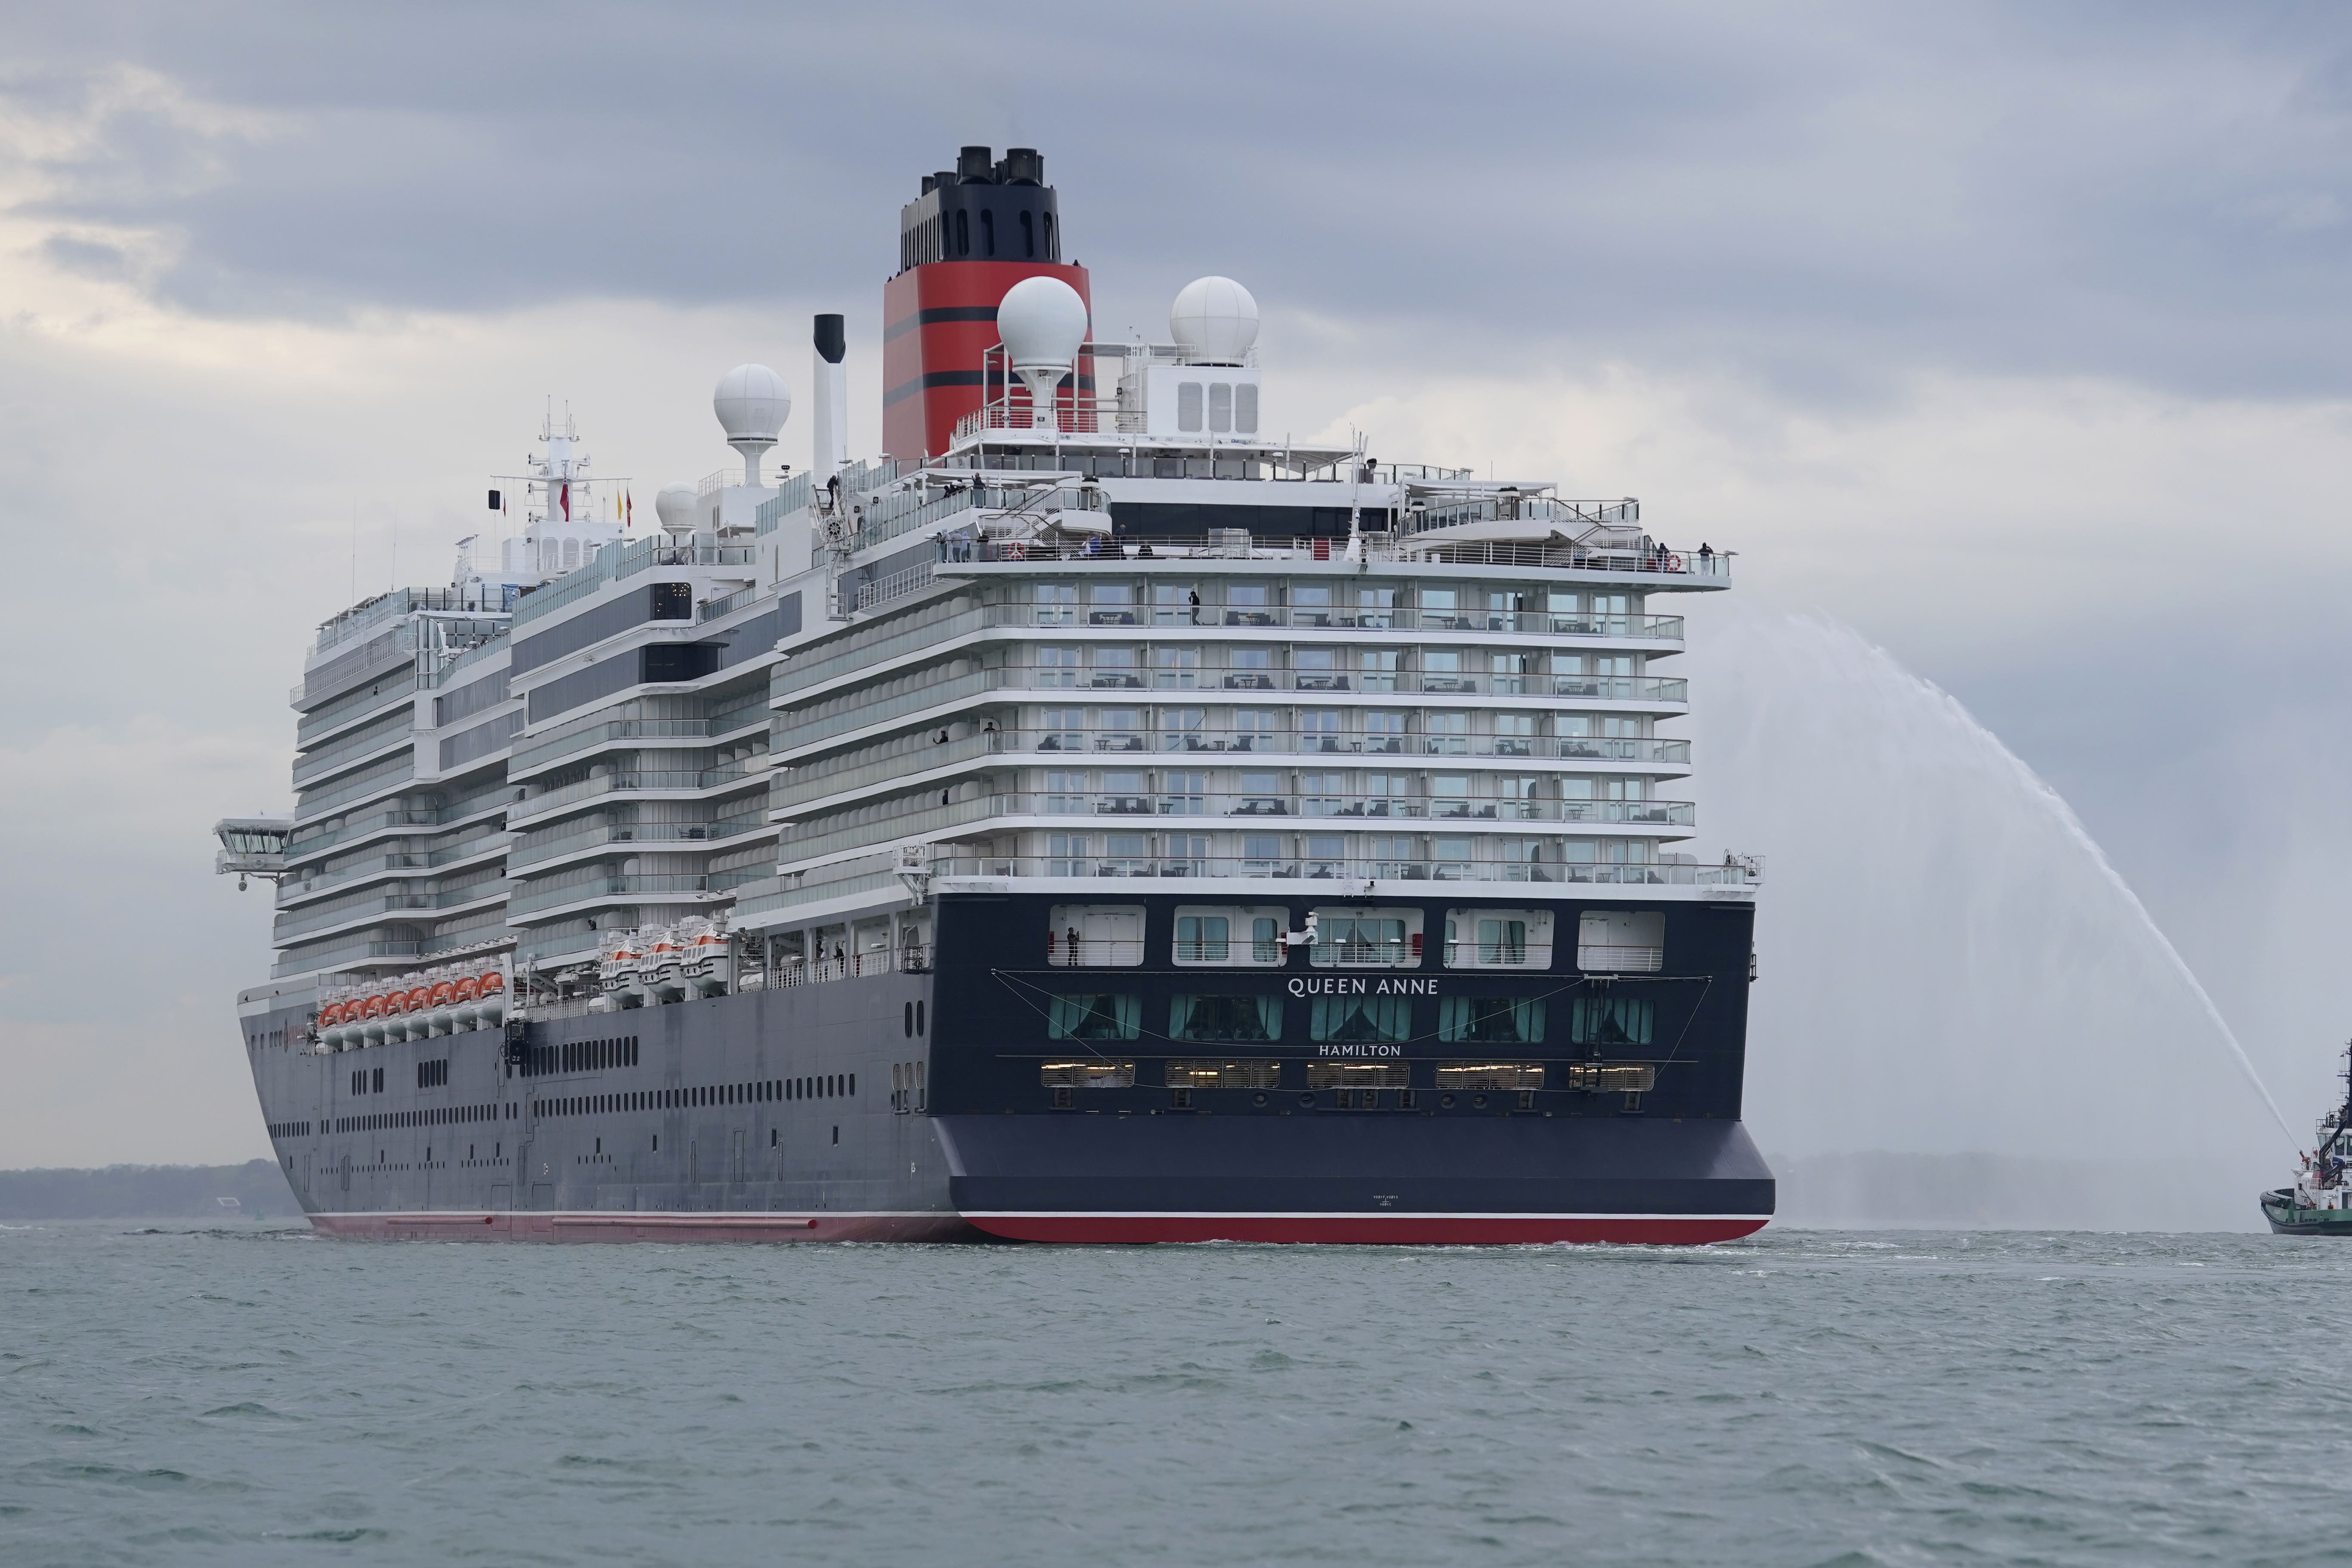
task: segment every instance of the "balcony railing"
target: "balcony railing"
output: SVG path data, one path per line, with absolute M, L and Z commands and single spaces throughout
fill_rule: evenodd
M 509 842 L 504 829 L 428 853 L 390 852 L 299 880 L 289 879 L 280 880 L 278 903 L 285 907 L 344 884 L 360 882 L 388 872 L 437 868 L 474 856 L 495 853 Z
M 558 906 L 623 897 L 702 895 L 708 892 L 708 878 L 698 874 L 647 874 L 589 879 L 516 895 L 509 900 L 508 910 L 509 918 Z
M 298 755 L 292 766 L 292 783 L 298 789 L 376 753 L 391 752 L 414 742 L 416 734 L 413 727 L 404 726 L 342 741 L 331 746 Z
M 634 719 L 604 721 L 572 732 L 518 744 L 509 763 L 509 776 L 541 766 L 550 761 L 615 740 L 671 740 L 705 738 L 711 732 L 706 720 L 654 720 Z
M 985 797 L 994 816 L 1082 816 L 1101 817 L 1294 818 L 1344 821 L 1420 820 L 1440 823 L 1553 822 L 1692 826 L 1696 806 L 1688 802 L 1656 800 L 1587 800 L 1335 795 L 1203 791 L 1200 792 L 1120 794 L 1055 792 L 1003 793 Z
M 1685 637 L 1685 617 L 1678 616 L 1593 615 L 1534 611 L 1439 610 L 1288 605 L 1246 606 L 1141 604 L 1125 605 L 1034 604 L 989 606 L 983 624 L 993 626 L 1093 627 L 1148 626 L 1211 629 L 1236 626 L 1374 630 L 1458 631 L 1678 642 Z
M 911 773 L 956 765 L 982 756 L 1034 754 L 1051 760 L 1075 753 L 1130 756 L 1158 752 L 1203 759 L 1290 756 L 1381 759 L 1427 756 L 1632 763 L 1685 768 L 1690 763 L 1690 742 L 1680 739 L 1614 737 L 1472 735 L 1378 735 L 1263 731 L 1241 733 L 1112 729 L 1085 730 L 1008 730 L 901 750 L 862 761 L 856 752 L 790 773 L 772 798 L 779 809 L 903 779 Z
M 696 791 L 722 788 L 751 779 L 765 780 L 767 771 L 731 766 L 696 770 L 634 770 L 591 777 L 513 804 L 509 812 L 509 822 L 518 824 L 590 799 L 618 793 L 662 791 Z
M 1687 703 L 1687 679 L 1668 677 L 1412 670 L 1381 671 L 1261 668 L 1110 668 L 1023 664 L 993 671 L 1006 687 L 1046 691 L 1140 692 L 1148 690 L 1219 692 L 1238 696 L 1262 692 L 1360 693 L 1374 695 L 1468 696 L 1484 695 L 1580 699 L 1592 701 Z
M 509 870 L 514 871 L 584 848 L 609 844 L 637 847 L 685 846 L 704 847 L 765 828 L 763 823 L 740 819 L 723 823 L 662 824 L 655 823 L 604 825 L 509 851 Z
M 1160 731 L 1097 728 L 1087 730 L 1001 731 L 995 750 L 1006 752 L 1129 753 L 1154 752 L 1199 755 L 1430 756 L 1471 756 L 1509 759 L 1580 760 L 1688 764 L 1689 741 L 1661 738 L 1448 734 L 1372 734 L 1284 731 Z
M 784 956 L 765 968 L 753 968 L 741 978 L 742 989 L 778 989 L 894 973 L 929 973 L 932 968 L 929 948 L 919 944 L 910 944 L 896 949 L 877 949 L 853 954 L 845 951 L 840 958 L 821 958 L 813 961 L 797 954 Z
M 945 564 L 1118 563 L 1129 566 L 1150 562 L 1188 562 L 1206 559 L 1334 563 L 1346 561 L 1349 542 L 1345 538 L 1253 536 L 1238 530 L 1200 538 L 1095 538 L 1084 542 L 998 540 L 946 542 Z M 1378 562 L 1499 566 L 1652 576 L 1671 581 L 1728 582 L 1732 552 L 1698 554 L 1672 551 L 1596 550 L 1565 542 L 1438 542 L 1412 535 L 1366 534 L 1360 542 L 1363 558 Z
M 1535 863 L 1412 859 L 1195 857 L 1177 858 L 1094 856 L 1079 858 L 1000 856 L 946 847 L 929 865 L 934 876 L 1003 879 L 1143 879 L 1185 878 L 1352 881 L 1414 881 L 1570 884 L 1628 886 L 1753 886 L 1761 881 L 1761 867 L 1752 862 L 1720 867 L 1670 863 L 1630 865 L 1546 862 Z

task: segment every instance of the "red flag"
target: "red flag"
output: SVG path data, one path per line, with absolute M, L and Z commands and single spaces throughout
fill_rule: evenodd
M 568 480 L 562 484 L 560 491 L 562 519 L 567 522 L 571 520 Z
M 633 526 L 634 514 L 633 510 L 633 495 L 625 491 L 625 526 Z

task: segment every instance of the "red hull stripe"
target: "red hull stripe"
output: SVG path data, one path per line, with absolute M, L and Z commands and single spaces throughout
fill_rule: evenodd
M 1324 1244 L 1466 1245 L 1579 1243 L 1696 1245 L 1732 1240 L 1752 1234 L 1769 1223 L 1769 1215 L 1438 1214 L 1355 1214 L 1106 1213 L 1071 1214 L 967 1213 L 964 1216 L 982 1230 L 1008 1239 L 1082 1244 L 1187 1243 L 1222 1241 Z

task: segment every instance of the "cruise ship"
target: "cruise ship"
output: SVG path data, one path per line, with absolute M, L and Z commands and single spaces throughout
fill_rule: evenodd
M 1680 595 L 1730 587 L 1730 552 L 1673 548 L 1645 531 L 1639 504 L 1277 436 L 1263 420 L 1256 301 L 1237 281 L 1205 276 L 1177 295 L 1165 342 L 1101 341 L 1037 152 L 967 147 L 905 206 L 881 322 L 884 456 L 850 458 L 844 317 L 814 320 L 805 469 L 773 465 L 793 403 L 784 377 L 758 363 L 727 373 L 713 402 L 731 465 L 660 490 L 646 520 L 568 415 L 549 417 L 524 472 L 489 479 L 486 521 L 440 585 L 375 594 L 320 623 L 297 686 L 292 816 L 223 820 L 218 870 L 275 888 L 274 965 L 236 999 L 246 1053 L 278 1159 L 319 1231 L 377 1239 L 1705 1244 L 1766 1225 L 1775 1184 L 1740 1121 L 1759 861 L 1696 848 Z

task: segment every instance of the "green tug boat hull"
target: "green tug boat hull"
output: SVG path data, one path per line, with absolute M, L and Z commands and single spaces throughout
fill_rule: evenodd
M 2273 1233 L 2286 1235 L 2336 1236 L 2352 1237 L 2352 1208 L 2327 1209 L 2297 1206 L 2293 1202 L 2293 1189 L 2279 1189 L 2262 1194 L 2261 1207 Z

